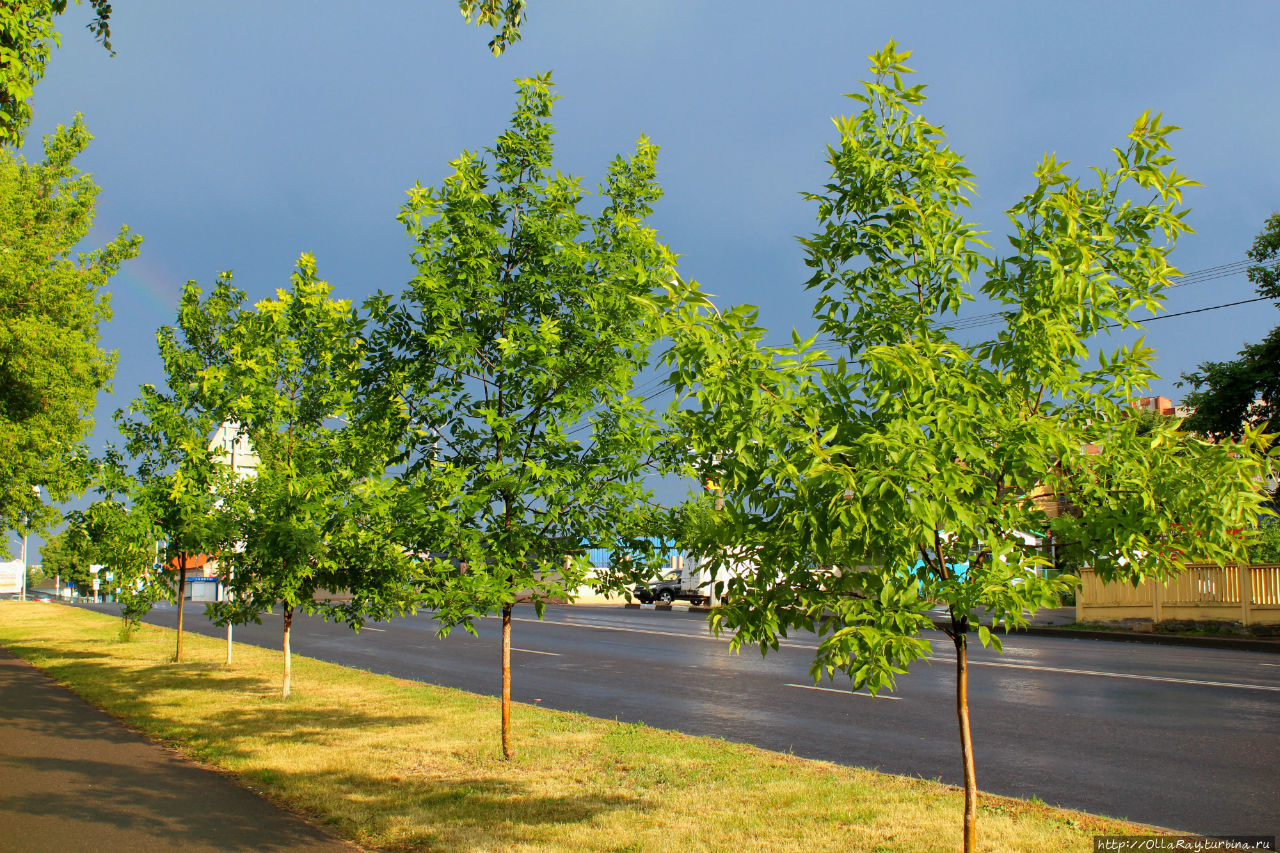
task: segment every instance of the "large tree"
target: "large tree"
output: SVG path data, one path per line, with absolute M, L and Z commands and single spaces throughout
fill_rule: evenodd
M 402 481 L 420 493 L 415 552 L 438 555 L 429 592 L 444 631 L 495 611 L 502 615 L 502 727 L 504 755 L 510 757 L 510 625 L 516 602 L 531 601 L 540 616 L 547 600 L 569 598 L 589 578 L 584 549 L 607 546 L 640 561 L 640 509 L 651 498 L 642 478 L 659 449 L 654 416 L 630 393 L 635 375 L 646 365 L 660 326 L 651 294 L 671 275 L 673 256 L 645 221 L 660 193 L 655 174 L 656 147 L 642 138 L 632 158 L 615 158 L 602 188 L 603 207 L 594 218 L 577 210 L 586 194 L 579 181 L 552 168 L 552 89 L 548 76 L 520 80 L 517 105 L 509 128 L 485 154 L 463 153 L 440 189 L 414 186 L 400 217 L 414 242 L 413 260 L 418 272 L 396 301 L 382 295 L 370 302 L 377 326 L 370 339 L 375 385 L 404 425 L 408 468 Z
M 216 344 L 224 354 L 225 373 L 220 384 L 238 434 L 247 439 L 257 460 L 255 473 L 238 481 L 226 507 L 235 519 L 236 547 L 224 553 L 219 561 L 235 570 L 228 575 L 229 596 L 208 608 L 218 623 L 260 622 L 262 612 L 281 607 L 284 660 L 282 698 L 291 693 L 291 628 L 295 611 L 320 612 L 358 627 L 364 620 L 400 615 L 412 607 L 417 596 L 409 577 L 412 565 L 394 533 L 401 513 L 395 503 L 398 493 L 385 478 L 386 466 L 397 446 L 397 433 L 385 422 L 369 417 L 354 425 L 364 351 L 363 324 L 348 301 L 332 300 L 330 286 L 317 278 L 314 257 L 303 254 L 288 289 L 249 308 L 243 305 L 244 296 L 224 278 L 217 293 L 232 309 Z
M 93 225 L 98 186 L 73 163 L 92 138 L 79 117 L 70 127 L 60 127 L 45 140 L 45 160 L 35 164 L 8 150 L 0 149 L 0 527 L 24 531 L 44 529 L 58 517 L 35 487 L 46 488 L 53 503 L 64 499 L 83 487 L 75 462 L 77 447 L 93 426 L 92 414 L 98 391 L 107 386 L 114 369 L 114 356 L 99 346 L 99 325 L 111 317 L 104 286 L 124 261 L 136 255 L 141 241 L 125 228 L 102 249 L 75 253 Z
M 1183 402 L 1194 411 L 1185 421 L 1185 428 L 1215 438 L 1238 438 L 1249 428 L 1265 423 L 1280 424 L 1280 325 L 1260 342 L 1246 345 L 1235 360 L 1220 362 L 1206 362 L 1199 365 L 1196 371 L 1183 375 L 1183 381 L 1193 389 Z M 1280 212 L 1268 218 L 1246 256 L 1256 263 L 1248 268 L 1247 274 L 1260 296 L 1280 301 Z
M 1186 227 L 1179 201 L 1187 180 L 1172 168 L 1165 125 L 1149 113 L 1138 120 L 1111 168 L 1086 185 L 1049 156 L 1036 168 L 1034 188 L 1008 211 L 1011 229 L 1004 253 L 987 247 L 963 216 L 973 176 L 936 126 L 918 113 L 923 87 L 905 84 L 907 55 L 891 44 L 873 57 L 874 80 L 853 97 L 863 110 L 835 121 L 840 140 L 829 149 L 830 180 L 809 198 L 817 207 L 819 231 L 803 240 L 823 348 L 796 337 L 791 347 L 769 349 L 752 309 L 716 312 L 707 305 L 682 309 L 672 330 L 675 381 L 690 397 L 674 414 L 725 500 L 694 546 L 722 572 L 731 563 L 752 568 L 729 582 L 714 624 L 735 631 L 733 643 L 773 648 L 791 631 L 814 630 L 820 638 L 811 669 L 815 679 L 847 673 L 854 688 L 888 689 L 911 662 L 931 654 L 926 609 L 942 604 L 956 672 L 955 698 L 965 794 L 964 849 L 976 849 L 977 792 L 968 703 L 968 637 L 975 628 L 983 645 L 1000 645 L 980 614 L 1007 628 L 1026 624 L 1025 611 L 1055 603 L 1068 584 L 1042 576 L 1049 536 L 1108 579 L 1165 579 L 1189 561 L 1236 559 L 1244 544 L 1232 530 L 1247 527 L 1258 505 L 1256 479 L 1267 471 L 1254 430 L 1232 445 L 1196 441 L 1167 422 L 1147 431 L 1126 405 L 1152 378 L 1152 351 L 1138 343 L 1092 357 L 1095 335 L 1112 325 L 1136 330 L 1133 312 L 1157 307 L 1174 271 L 1166 256 Z M 970 342 L 948 326 L 975 289 L 1003 309 L 1004 327 L 989 340 Z M 1074 511 L 1051 517 L 1032 491 L 1055 491 Z

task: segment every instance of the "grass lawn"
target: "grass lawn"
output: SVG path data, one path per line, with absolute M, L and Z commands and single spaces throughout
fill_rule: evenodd
M 144 624 L 130 643 L 119 642 L 117 619 L 56 604 L 0 602 L 0 643 L 132 727 L 198 760 L 226 769 L 275 800 L 367 848 L 395 850 L 499 851 L 947 851 L 960 849 L 961 793 L 950 786 L 799 758 L 746 746 L 524 705 L 513 708 L 517 758 L 500 760 L 497 700 L 293 656 L 293 697 L 280 701 L 280 653 L 237 644 L 233 666 L 225 667 L 225 642 L 189 633 L 186 639 L 187 662 L 173 664 L 173 631 Z M 1003 851 L 1087 851 L 1095 834 L 1137 834 L 1146 828 L 1033 803 L 983 795 L 979 821 L 980 848 Z

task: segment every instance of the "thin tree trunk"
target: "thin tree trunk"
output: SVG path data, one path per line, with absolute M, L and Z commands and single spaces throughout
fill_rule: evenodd
M 291 658 L 290 637 L 293 612 L 292 608 L 284 608 L 283 613 L 283 650 L 284 662 L 282 700 L 287 700 L 290 694 L 291 684 Z
M 977 792 L 975 767 L 973 755 L 967 692 L 967 625 L 964 621 L 957 625 L 953 620 L 954 633 L 953 640 L 956 651 L 956 708 L 960 734 L 965 799 L 963 829 L 965 853 L 976 852 Z
M 182 662 L 184 626 L 185 577 L 188 563 L 188 554 L 184 551 L 179 554 L 177 605 L 177 617 L 175 662 Z
M 510 760 L 514 755 L 511 734 L 511 691 L 510 646 L 511 619 L 513 604 L 505 604 L 502 610 L 502 636 L 501 645 L 502 667 L 501 722 L 502 732 L 502 746 L 504 759 Z

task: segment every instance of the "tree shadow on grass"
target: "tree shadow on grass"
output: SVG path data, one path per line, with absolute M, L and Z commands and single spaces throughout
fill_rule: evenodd
M 395 849 L 443 851 L 492 851 L 527 846 L 567 849 L 567 842 L 556 833 L 569 826 L 587 823 L 601 815 L 620 810 L 641 811 L 651 806 L 639 796 L 590 792 L 560 794 L 535 793 L 530 786 L 519 782 L 480 778 L 401 778 L 394 780 L 356 773 L 330 774 L 310 780 L 303 774 L 292 774 L 289 783 L 304 786 L 323 785 L 335 803 L 336 814 L 327 818 L 361 841 Z
M 396 742 L 396 731 L 453 732 L 457 726 L 448 708 L 423 701 L 410 714 L 349 706 L 305 696 L 281 703 L 276 680 L 200 663 L 121 668 L 86 656 L 69 665 L 78 683 L 94 683 L 104 705 L 205 759 L 259 768 L 245 775 L 246 785 L 258 785 L 290 801 L 297 811 L 337 826 L 356 839 L 412 849 L 477 851 L 505 849 L 523 844 L 555 846 L 554 828 L 585 823 L 610 810 L 648 808 L 641 797 L 575 788 L 567 793 L 536 791 L 523 782 L 488 778 L 460 778 L 391 767 L 386 772 L 337 769 L 317 762 L 313 770 L 263 766 L 263 749 L 273 742 L 322 748 L 375 732 L 376 751 L 414 747 Z M 49 819 L 67 815 L 79 827 L 158 838 L 174 849 L 190 844 L 212 850 L 273 849 L 303 843 L 298 829 L 278 829 L 279 839 L 258 831 L 264 819 L 255 804 L 223 790 L 227 785 L 261 805 L 262 801 L 226 778 L 156 748 L 26 664 L 13 663 L 27 679 L 8 692 L 30 693 L 33 702 L 13 719 L 39 742 L 7 750 L 0 727 L 0 769 L 29 782 L 0 792 L 0 812 Z M 196 688 L 230 694 L 230 703 L 214 701 L 188 710 L 167 694 Z M 134 753 L 145 748 L 162 757 L 143 759 Z M 1 655 L 0 676 L 12 676 Z

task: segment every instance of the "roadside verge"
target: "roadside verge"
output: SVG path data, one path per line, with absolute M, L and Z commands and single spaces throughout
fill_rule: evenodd
M 171 664 L 172 631 L 144 625 L 130 644 L 117 641 L 117 619 L 68 607 L 1 602 L 0 643 L 143 734 L 235 775 L 242 782 L 365 847 L 475 851 L 502 850 L 666 851 L 671 849 L 830 850 L 872 851 L 890 841 L 900 851 L 936 851 L 942 839 L 958 839 L 962 795 L 950 786 L 808 760 L 709 738 L 699 738 L 525 705 L 515 707 L 516 759 L 501 761 L 495 699 L 294 657 L 293 698 L 279 701 L 279 653 L 250 646 L 236 646 L 234 667 L 224 667 L 225 645 L 192 633 L 187 640 L 189 661 Z M 1031 852 L 1089 848 L 1093 835 L 1147 832 L 1145 827 L 983 794 L 979 831 L 999 847 Z

